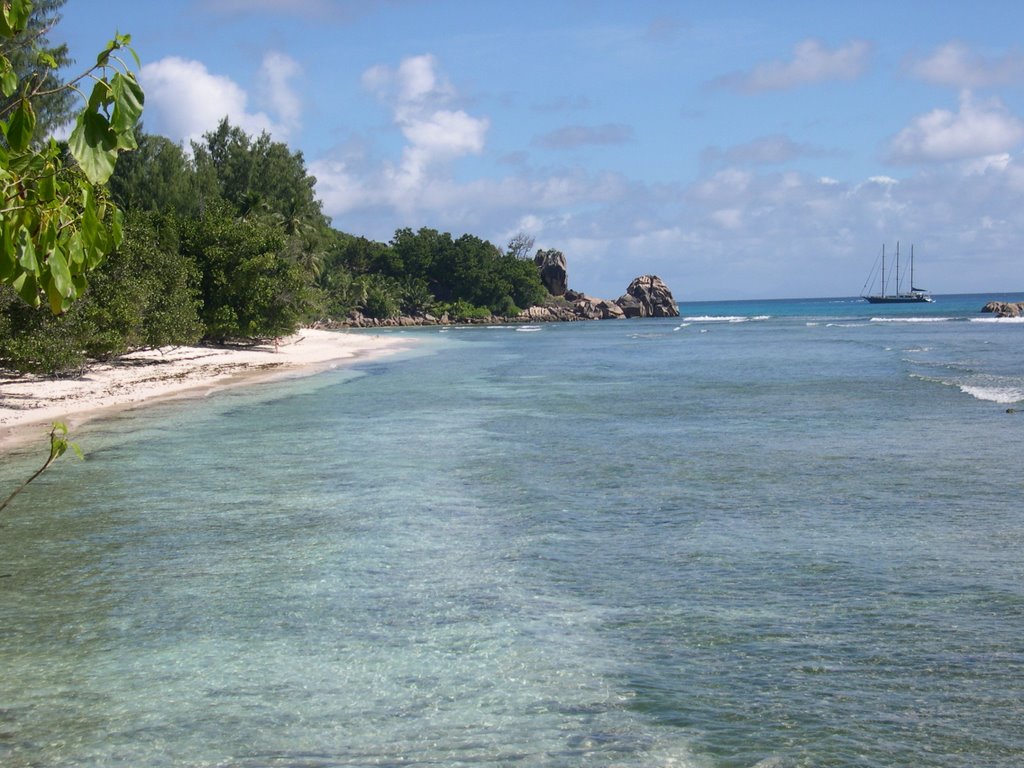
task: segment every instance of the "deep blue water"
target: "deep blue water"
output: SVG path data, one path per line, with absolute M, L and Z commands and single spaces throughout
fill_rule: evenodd
M 88 426 L 77 435 L 87 461 L 64 459 L 11 505 L 0 526 L 0 760 L 3 766 L 772 766 L 1018 766 L 1024 763 L 1024 516 L 1020 448 L 1024 427 L 1024 324 L 977 314 L 987 298 L 1024 299 L 1011 295 L 938 298 L 931 306 L 881 307 L 850 299 L 683 304 L 681 319 L 401 332 L 422 340 L 413 354 L 310 377 L 149 407 Z M 0 466 L 2 488 L 31 470 L 35 457 L 19 454 Z

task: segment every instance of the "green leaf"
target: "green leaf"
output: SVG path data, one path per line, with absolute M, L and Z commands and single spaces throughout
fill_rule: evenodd
M 52 54 L 46 51 L 40 51 L 37 55 L 37 60 L 40 65 L 50 69 L 57 69 L 59 66 L 56 60 Z
M 113 172 L 117 156 L 117 137 L 111 130 L 108 122 L 103 114 L 83 113 L 79 117 L 69 139 L 69 149 L 90 182 L 94 184 L 103 184 L 108 180 Z
M 55 284 L 52 280 L 46 281 L 46 293 L 50 308 L 52 314 L 57 315 L 61 314 L 65 308 L 65 299 L 57 289 Z
M 114 108 L 112 119 L 113 130 L 118 133 L 129 132 L 133 131 L 142 115 L 144 102 L 144 92 L 132 74 L 125 75 L 119 72 L 111 79 Z
M 30 145 L 36 122 L 36 117 L 30 101 L 26 99 L 22 99 L 17 110 L 13 113 L 7 128 L 7 140 L 11 149 L 16 152 L 24 152 Z
M 40 200 L 44 202 L 52 202 L 56 197 L 55 173 L 47 173 L 38 180 L 37 190 Z
M 28 0 L 10 0 L 3 3 L 3 21 L 12 31 L 14 35 L 20 32 L 25 28 L 32 9 L 32 3 Z
M 16 92 L 18 85 L 18 77 L 10 62 L 6 56 L 0 56 L 0 89 L 5 97 L 9 98 Z
M 18 233 L 18 242 L 16 246 L 17 261 L 22 269 L 33 275 L 38 275 L 40 271 L 39 263 L 36 256 L 35 245 L 31 236 L 27 228 L 22 226 Z
M 64 298 L 73 297 L 75 292 L 71 274 L 64 256 L 59 248 L 52 251 L 47 261 L 53 285 L 57 292 Z
M 13 281 L 12 286 L 21 298 L 27 303 L 33 307 L 37 307 L 41 304 L 38 291 L 38 284 L 34 275 L 27 272 L 23 272 Z
M 123 241 L 123 224 L 124 216 L 122 211 L 118 207 L 113 207 L 111 219 L 111 234 L 113 241 L 114 248 L 120 247 Z
M 12 245 L 9 228 L 5 226 L 2 229 L 2 242 L 0 242 L 0 282 L 7 282 L 14 276 L 17 263 Z
M 96 241 L 99 224 L 95 204 L 95 197 L 91 188 L 87 187 L 83 189 L 83 209 L 80 229 L 82 246 L 88 250 Z

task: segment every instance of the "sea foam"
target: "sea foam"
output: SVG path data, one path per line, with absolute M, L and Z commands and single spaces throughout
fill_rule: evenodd
M 970 322 L 985 323 L 1012 324 L 1017 324 L 1024 323 L 1024 316 L 1018 317 L 994 317 L 974 318 L 970 318 Z
M 737 316 L 729 315 L 723 316 L 705 315 L 703 316 L 692 316 L 684 317 L 683 320 L 689 323 L 698 322 L 740 323 L 744 322 L 769 320 L 770 316 L 766 315 L 752 316 Z
M 1024 389 L 1013 387 L 1000 387 L 965 385 L 958 385 L 961 391 L 979 400 L 993 402 L 1003 404 L 1010 404 L 1024 401 Z
M 948 317 L 871 317 L 871 323 L 932 323 L 953 321 L 956 318 Z

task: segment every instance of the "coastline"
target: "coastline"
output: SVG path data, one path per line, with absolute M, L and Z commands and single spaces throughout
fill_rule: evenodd
M 0 374 L 0 456 L 29 443 L 45 441 L 52 422 L 61 421 L 71 429 L 103 415 L 177 397 L 201 396 L 222 388 L 246 385 L 284 377 L 310 375 L 361 358 L 382 356 L 406 349 L 412 342 L 408 337 L 386 336 L 369 333 L 304 329 L 278 342 L 249 347 L 172 347 L 131 353 L 111 362 L 91 364 L 80 376 L 64 378 Z

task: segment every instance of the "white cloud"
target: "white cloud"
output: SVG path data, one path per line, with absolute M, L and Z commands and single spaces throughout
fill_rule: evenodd
M 302 102 L 298 94 L 293 88 L 291 81 L 302 74 L 301 66 L 292 58 L 281 52 L 272 51 L 265 54 L 260 72 L 264 97 L 282 124 L 288 126 L 290 131 L 297 129 L 301 123 Z
M 1024 121 L 1011 114 L 1000 100 L 992 99 L 979 103 L 966 91 L 961 94 L 959 112 L 937 109 L 918 117 L 890 141 L 889 159 L 898 163 L 935 162 L 972 159 L 1007 152 L 1024 140 Z
M 716 298 L 815 295 L 854 295 L 860 290 L 880 244 L 898 239 L 917 244 L 924 283 L 936 292 L 981 291 L 1000 285 L 1019 285 L 1019 269 L 1011 256 L 1024 248 L 1024 220 L 1016 212 L 1024 186 L 1024 168 L 1012 157 L 991 161 L 982 172 L 967 173 L 961 164 L 933 166 L 902 179 L 881 175 L 852 182 L 792 172 L 769 173 L 727 168 L 691 184 L 644 185 L 615 174 L 597 174 L 569 169 L 551 173 L 520 169 L 519 175 L 461 183 L 439 175 L 424 177 L 413 210 L 398 209 L 401 198 L 383 173 L 367 176 L 354 171 L 357 159 L 346 165 L 315 164 L 319 193 L 338 227 L 386 241 L 397 226 L 430 226 L 455 233 L 470 232 L 503 244 L 517 230 L 536 236 L 538 248 L 562 249 L 569 261 L 571 287 L 614 299 L 636 275 L 650 271 L 663 277 L 681 301 Z M 985 252 L 985 270 L 963 275 L 964 257 Z
M 471 232 L 499 244 L 521 229 L 536 237 L 537 248 L 560 248 L 569 260 L 571 287 L 614 299 L 638 273 L 661 274 L 682 302 L 703 298 L 857 294 L 882 242 L 916 242 L 924 284 L 938 292 L 981 290 L 993 285 L 1019 283 L 1019 269 L 1008 255 L 1024 249 L 1024 221 L 1015 211 L 1024 187 L 1024 169 L 1011 149 L 978 153 L 972 163 L 930 164 L 898 178 L 881 174 L 847 181 L 818 173 L 767 172 L 762 165 L 798 154 L 818 152 L 777 136 L 720 151 L 723 161 L 748 161 L 744 167 L 728 166 L 690 183 L 645 184 L 618 174 L 589 171 L 579 167 L 537 168 L 526 157 L 503 177 L 461 181 L 449 172 L 451 162 L 486 149 L 487 119 L 471 113 L 431 56 L 410 58 L 397 67 L 376 67 L 364 73 L 363 84 L 383 100 L 403 145 L 388 162 L 375 161 L 365 147 L 350 147 L 350 153 L 310 164 L 324 208 L 340 229 L 387 241 L 398 226 L 428 226 L 457 233 Z M 986 124 L 985 116 L 1001 116 L 1003 125 L 1015 125 L 998 102 L 974 102 L 966 94 L 960 110 L 933 122 L 921 121 L 914 151 L 940 153 L 942 127 L 956 135 L 955 125 Z M 986 253 L 985 271 L 964 277 L 964 259 Z M 986 132 L 966 130 L 976 143 Z M 946 140 L 947 147 L 973 142 Z
M 930 56 L 909 63 L 909 70 L 915 76 L 930 83 L 957 88 L 978 88 L 1017 82 L 1024 76 L 1024 54 L 1016 52 L 1006 54 L 1001 57 L 988 59 L 971 51 L 967 45 L 959 41 L 952 41 L 937 48 Z
M 447 79 L 437 71 L 438 61 L 431 53 L 405 58 L 395 71 L 385 65 L 377 65 L 366 70 L 362 76 L 362 84 L 395 110 L 396 116 L 401 121 L 406 113 L 428 109 L 432 106 L 447 104 L 457 96 L 455 89 Z
M 143 66 L 139 73 L 140 81 L 146 92 L 146 130 L 163 134 L 175 141 L 193 141 L 214 128 L 226 116 L 233 125 L 251 134 L 270 132 L 280 141 L 288 140 L 292 128 L 298 125 L 299 113 L 298 99 L 287 88 L 288 79 L 297 72 L 297 65 L 284 54 L 268 54 L 264 61 L 262 72 L 270 103 L 284 120 L 276 121 L 264 111 L 250 111 L 248 93 L 229 77 L 211 73 L 202 62 L 175 57 L 167 57 Z
M 750 72 L 729 74 L 715 82 L 719 85 L 747 92 L 757 92 L 783 90 L 809 84 L 832 80 L 852 80 L 860 76 L 866 69 L 872 46 L 866 41 L 854 40 L 832 51 L 816 39 L 807 39 L 795 45 L 793 58 L 788 61 L 771 61 L 757 65 Z
M 395 70 L 382 64 L 366 70 L 361 77 L 363 87 L 372 92 L 391 109 L 394 122 L 406 141 L 399 163 L 383 165 L 370 180 L 364 181 L 360 196 L 353 193 L 348 165 L 337 159 L 312 164 L 311 170 L 320 180 L 317 191 L 324 198 L 325 210 L 338 215 L 365 204 L 388 204 L 410 216 L 423 205 L 435 205 L 437 200 L 450 194 L 452 187 L 447 181 L 448 165 L 463 156 L 480 154 L 484 150 L 489 123 L 487 117 L 475 117 L 460 109 L 451 109 L 458 98 L 457 89 L 439 72 L 436 56 L 425 54 L 404 59 Z

